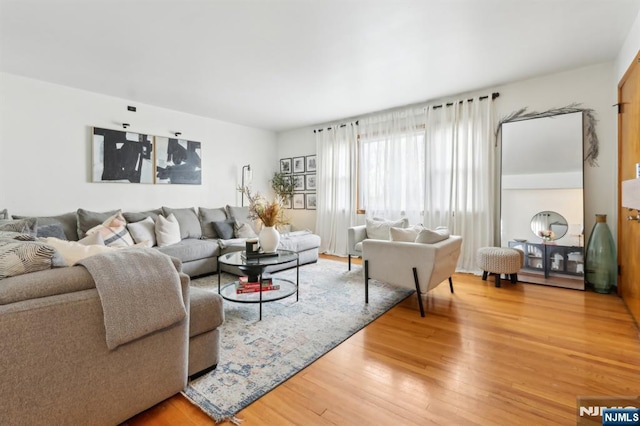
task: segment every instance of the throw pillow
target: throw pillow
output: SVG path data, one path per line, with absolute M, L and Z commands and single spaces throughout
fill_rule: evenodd
M 87 236 L 95 233 L 99 233 L 103 239 L 105 245 L 117 247 L 120 246 L 133 246 L 134 244 L 133 240 L 127 229 L 125 220 L 120 211 L 110 217 L 102 223 L 86 231 Z
M 35 241 L 36 237 L 32 235 L 28 234 L 24 234 L 19 232 L 11 231 L 0 231 L 0 239 L 10 239 L 22 241 Z
M 108 219 L 114 215 L 120 212 L 120 210 L 115 210 L 107 212 L 99 213 L 101 212 L 93 212 L 86 210 L 82 209 L 78 209 L 76 213 L 77 215 L 77 238 L 81 239 L 85 237 L 88 230 L 98 225 L 104 223 Z
M 243 223 L 235 222 L 234 220 L 234 234 L 236 238 L 255 238 L 258 236 L 257 235 L 251 227 L 247 223 Z
M 127 228 L 136 244 L 148 241 L 151 246 L 156 246 L 155 221 L 150 217 L 146 217 L 145 219 L 134 223 L 128 223 Z
M 36 236 L 37 222 L 37 218 L 25 218 L 27 219 L 13 220 L 0 220 L 0 231 L 11 231 Z
M 421 225 L 416 225 L 412 227 L 406 228 L 391 227 L 389 230 L 390 240 L 392 241 L 411 242 L 415 241 L 420 231 L 424 229 Z
M 240 223 L 246 223 L 257 233 L 258 231 L 255 223 L 250 217 L 249 208 L 246 206 L 239 207 L 235 207 L 227 205 L 226 208 L 228 217 L 231 218 Z
M 226 240 L 234 238 L 234 224 L 236 223 L 234 219 L 230 218 L 222 221 L 216 221 L 211 223 L 212 227 L 220 239 Z
M 100 236 L 99 234 L 95 234 L 79 241 L 70 241 L 62 240 L 52 237 L 40 239 L 42 242 L 56 249 L 68 266 L 72 266 L 82 259 L 97 254 L 114 251 L 120 249 L 117 247 L 109 247 L 102 244 L 87 244 L 93 240 L 99 241 Z
M 4 210 L 0 210 L 0 219 L 9 219 L 9 217 L 7 209 L 2 209 Z
M 415 241 L 417 243 L 429 244 L 433 244 L 448 239 L 450 235 L 448 228 L 444 227 L 439 227 L 434 230 L 424 229 L 420 231 Z
M 71 212 L 55 216 L 41 217 L 43 216 L 36 217 L 38 227 L 54 224 L 60 224 L 62 227 L 67 240 L 78 240 L 78 226 L 77 211 Z M 26 219 L 31 216 L 26 216 L 12 215 L 13 219 Z
M 41 242 L 33 241 L 19 241 L 6 239 L 0 241 L 0 279 L 6 278 L 26 273 L 39 271 L 52 268 L 52 259 L 55 253 L 55 249 Z
M 199 216 L 199 220 L 201 225 L 203 237 L 213 239 L 220 238 L 215 230 L 212 225 L 212 222 L 221 221 L 227 219 L 226 211 L 225 211 L 224 207 L 212 209 L 208 208 L 199 207 L 198 210 Z
M 38 238 L 53 237 L 63 240 L 66 240 L 67 238 L 61 223 L 53 223 L 46 225 L 38 225 L 36 229 L 36 234 Z
M 384 240 L 389 240 L 390 238 L 389 231 L 391 227 L 406 228 L 408 224 L 408 220 L 405 217 L 396 221 L 391 221 L 385 220 L 381 221 L 372 219 L 366 219 L 366 228 L 367 238 L 373 239 Z
M 162 247 L 178 243 L 181 241 L 180 226 L 174 214 L 170 214 L 167 218 L 159 215 L 155 225 L 155 231 L 157 246 Z
M 163 214 L 166 218 L 173 213 L 178 222 L 180 227 L 181 239 L 191 238 L 200 239 L 202 236 L 202 231 L 199 220 L 194 208 L 190 208 L 174 209 L 162 206 Z

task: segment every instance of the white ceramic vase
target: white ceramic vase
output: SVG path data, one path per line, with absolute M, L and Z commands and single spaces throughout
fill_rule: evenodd
M 268 253 L 274 253 L 277 249 L 279 245 L 280 239 L 280 235 L 278 231 L 272 226 L 270 227 L 264 226 L 259 234 L 259 243 L 262 251 Z

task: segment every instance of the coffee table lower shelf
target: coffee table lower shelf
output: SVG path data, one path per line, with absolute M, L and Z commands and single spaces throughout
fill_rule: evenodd
M 219 293 L 225 300 L 236 303 L 259 304 L 259 319 L 262 320 L 262 304 L 279 300 L 292 296 L 294 293 L 296 296 L 296 301 L 298 301 L 298 285 L 292 281 L 287 279 L 273 277 L 272 283 L 281 287 L 277 290 L 260 291 L 249 293 L 237 293 L 236 288 L 238 281 L 227 284 L 221 287 Z

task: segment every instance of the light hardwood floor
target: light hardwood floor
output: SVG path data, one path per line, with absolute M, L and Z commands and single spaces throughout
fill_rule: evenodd
M 414 296 L 394 308 L 311 365 L 239 413 L 245 425 L 413 425 L 438 424 L 529 425 L 576 424 L 577 396 L 619 396 L 640 394 L 640 333 L 619 296 L 518 283 L 495 288 L 492 280 L 484 281 L 473 275 L 457 274 L 453 277 L 455 294 L 450 294 L 448 285 L 441 285 L 427 296 L 426 317 L 420 318 Z M 179 394 L 127 421 L 128 425 L 210 425 L 214 422 Z

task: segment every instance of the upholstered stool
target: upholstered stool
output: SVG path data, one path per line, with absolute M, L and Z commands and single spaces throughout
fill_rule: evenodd
M 495 273 L 495 286 L 500 287 L 501 274 L 508 275 L 512 283 L 517 283 L 517 273 L 522 267 L 524 259 L 524 253 L 517 249 L 497 247 L 485 247 L 478 249 L 476 258 L 477 264 L 483 271 L 482 279 L 486 281 L 488 273 Z

